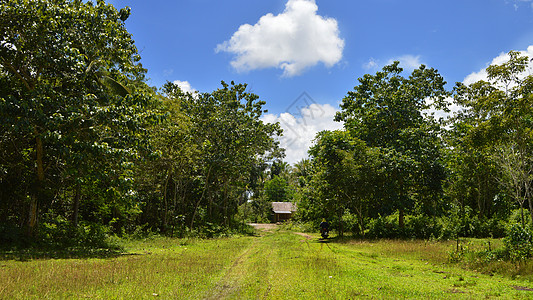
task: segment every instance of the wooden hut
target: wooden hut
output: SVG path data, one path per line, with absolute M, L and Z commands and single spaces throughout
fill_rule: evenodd
M 275 223 L 281 222 L 292 218 L 292 214 L 296 211 L 296 205 L 290 202 L 272 202 L 272 210 L 273 214 L 272 221 Z

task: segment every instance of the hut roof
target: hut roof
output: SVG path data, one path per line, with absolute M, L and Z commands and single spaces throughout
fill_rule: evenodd
M 296 211 L 296 205 L 290 202 L 272 202 L 272 211 L 273 209 L 274 213 L 283 214 L 289 214 L 295 211 Z

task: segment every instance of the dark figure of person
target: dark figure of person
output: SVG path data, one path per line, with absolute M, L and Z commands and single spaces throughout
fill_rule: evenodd
M 327 219 L 323 218 L 322 221 L 319 226 L 320 226 L 320 232 L 322 237 L 325 238 L 328 236 L 329 232 L 329 223 L 325 220 Z

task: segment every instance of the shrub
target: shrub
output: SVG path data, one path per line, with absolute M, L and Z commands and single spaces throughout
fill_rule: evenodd
M 521 260 L 532 257 L 533 253 L 533 248 L 531 231 L 528 229 L 523 227 L 519 224 L 513 224 L 509 229 L 507 236 L 503 240 L 504 246 L 508 254 L 510 259 L 514 261 Z
M 398 217 L 397 213 L 389 216 L 383 216 L 379 215 L 378 218 L 373 219 L 368 222 L 368 227 L 364 235 L 369 238 L 396 238 L 400 237 L 399 232 L 400 232 L 397 217 Z
M 439 236 L 441 231 L 441 227 L 435 218 L 425 215 L 408 215 L 405 219 L 405 228 L 404 232 L 406 236 L 404 236 L 410 238 L 427 239 L 434 238 Z
M 521 211 L 520 209 L 516 209 L 512 211 L 509 217 L 508 223 L 510 227 L 513 224 L 521 224 L 522 221 L 521 216 Z M 528 209 L 524 209 L 523 211 L 524 215 L 525 223 L 526 226 L 531 226 L 531 217 Z

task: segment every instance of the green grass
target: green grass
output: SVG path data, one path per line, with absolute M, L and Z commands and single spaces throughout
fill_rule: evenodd
M 336 299 L 373 298 L 396 299 L 400 298 L 467 299 L 487 298 L 502 299 L 533 298 L 532 283 L 519 277 L 492 275 L 465 269 L 465 265 L 449 264 L 447 252 L 455 246 L 454 242 L 392 241 L 387 240 L 366 242 L 334 239 L 326 243 L 319 242 L 316 235 L 311 238 L 288 232 L 274 232 L 253 236 L 206 240 L 182 240 L 159 238 L 124 243 L 126 254 L 112 258 L 62 259 L 37 259 L 25 261 L 7 260 L 0 261 L 0 299 L 152 299 L 156 297 L 163 299 Z

